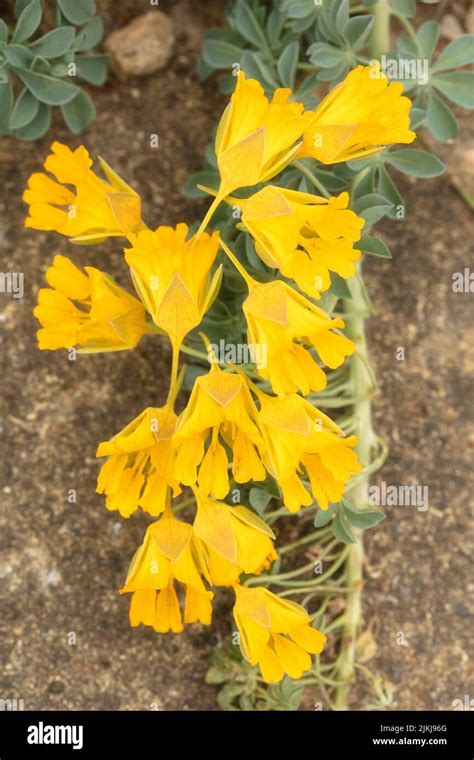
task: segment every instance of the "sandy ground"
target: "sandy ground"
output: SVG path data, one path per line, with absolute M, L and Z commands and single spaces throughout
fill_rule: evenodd
M 2 385 L 2 518 L 0 570 L 2 603 L 0 697 L 23 699 L 25 709 L 215 709 L 214 688 L 203 683 L 217 631 L 193 625 L 180 636 L 164 636 L 128 627 L 128 600 L 116 594 L 148 521 L 142 513 L 123 523 L 116 514 L 107 512 L 94 492 L 98 466 L 94 457 L 97 442 L 110 436 L 148 405 L 164 401 L 170 356 L 164 341 L 147 337 L 134 352 L 79 357 L 71 363 L 64 352 L 38 352 L 35 342 L 36 322 L 31 313 L 48 264 L 56 251 L 71 255 L 78 264 L 93 264 L 128 283 L 119 244 L 111 242 L 99 248 L 76 248 L 57 236 L 23 230 L 24 208 L 19 200 L 28 175 L 39 168 L 53 136 L 73 146 L 81 141 L 70 136 L 58 122 L 47 139 L 33 145 L 2 141 L 0 170 L 2 175 L 0 244 L 4 271 L 25 272 L 25 299 L 0 294 Z M 405 183 L 409 211 L 407 223 L 384 223 L 381 227 L 396 256 L 388 263 L 376 258 L 367 263 L 368 285 L 381 315 L 370 323 L 370 343 L 382 390 L 375 403 L 376 428 L 389 440 L 392 455 L 378 478 L 389 484 L 419 484 L 429 487 L 429 509 L 422 513 L 414 507 L 388 507 L 388 519 L 367 538 L 367 581 L 364 599 L 365 619 L 376 631 L 378 652 L 368 665 L 394 685 L 394 709 L 450 709 L 453 700 L 474 692 L 467 665 L 473 629 L 467 596 L 472 589 L 468 524 L 470 491 L 468 458 L 474 443 L 472 428 L 472 294 L 451 292 L 451 274 L 468 268 L 471 231 L 468 209 L 444 179 Z M 113 80 L 95 98 L 99 116 L 82 140 L 93 154 L 100 153 L 142 194 L 146 218 L 152 225 L 196 218 L 202 207 L 185 199 L 183 188 L 189 173 L 199 168 L 210 132 L 223 104 L 212 83 L 200 84 L 194 75 L 194 61 L 202 29 L 209 19 L 194 16 L 181 4 L 179 53 L 170 67 L 151 78 L 120 85 Z M 127 20 L 134 4 L 124 2 L 114 26 Z M 353 708 L 363 706 L 364 685 L 353 693 Z M 150 153 L 149 134 L 159 133 L 160 150 Z M 396 348 L 405 347 L 405 362 L 395 360 Z M 69 489 L 76 489 L 77 503 L 68 503 Z M 102 4 L 111 29 L 109 3 Z M 225 619 L 216 627 L 225 632 Z

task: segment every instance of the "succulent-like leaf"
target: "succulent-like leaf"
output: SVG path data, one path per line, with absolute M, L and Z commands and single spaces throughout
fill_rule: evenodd
M 79 90 L 77 86 L 69 82 L 49 76 L 44 75 L 25 70 L 18 70 L 18 75 L 23 82 L 33 95 L 43 103 L 50 105 L 62 105 L 72 100 L 76 95 Z
M 47 33 L 32 43 L 30 48 L 35 56 L 40 56 L 44 58 L 56 58 L 62 56 L 70 48 L 75 36 L 75 29 L 71 26 L 62 26 Z
M 42 6 L 40 0 L 34 0 L 24 7 L 19 17 L 12 37 L 12 42 L 16 43 L 20 43 L 30 38 L 39 26 L 42 16 Z
M 39 108 L 39 101 L 33 96 L 29 90 L 25 87 L 20 94 L 17 99 L 11 113 L 9 123 L 9 129 L 13 130 L 22 128 L 31 123 L 36 116 Z
M 76 134 L 83 132 L 86 127 L 96 118 L 96 110 L 94 105 L 88 94 L 80 89 L 76 96 L 68 103 L 61 106 L 61 111 L 64 119 L 70 131 Z

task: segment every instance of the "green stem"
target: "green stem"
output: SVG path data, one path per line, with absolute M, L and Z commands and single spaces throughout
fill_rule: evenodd
M 223 199 L 223 195 L 219 192 L 213 200 L 204 217 L 200 225 L 198 230 L 192 240 L 197 241 L 209 223 L 213 215 L 217 208 L 220 204 Z
M 322 593 L 322 594 L 327 593 L 339 595 L 349 593 L 349 590 L 343 586 L 331 585 L 325 585 L 321 586 L 318 586 L 311 591 L 311 596 Z M 278 593 L 278 596 L 282 597 L 299 594 L 306 594 L 309 596 L 307 587 L 298 587 L 283 591 Z
M 180 345 L 174 342 L 173 341 L 172 348 L 172 363 L 170 381 L 169 389 L 168 394 L 167 403 L 171 405 L 173 402 L 179 388 L 176 391 L 177 384 L 179 367 L 179 363 Z
M 361 277 L 351 279 L 351 300 L 344 301 L 348 316 L 354 317 L 347 320 L 347 334 L 355 343 L 357 351 L 351 358 L 350 367 L 350 374 L 353 387 L 361 397 L 354 405 L 353 413 L 356 420 L 355 431 L 358 438 L 357 453 L 361 464 L 366 468 L 370 467 L 374 437 L 372 426 L 372 417 L 370 395 L 373 385 L 373 376 L 369 368 L 365 330 L 365 319 L 361 316 L 356 317 L 355 312 L 360 311 L 365 299 L 363 281 Z M 346 565 L 346 583 L 350 591 L 347 598 L 338 669 L 338 679 L 342 682 L 336 689 L 335 704 L 337 710 L 347 710 L 347 697 L 355 676 L 356 642 L 361 620 L 361 592 L 363 580 L 363 560 L 364 556 L 362 530 L 353 530 L 357 542 L 350 545 Z M 367 471 L 349 491 L 350 500 L 356 507 L 365 508 L 368 502 L 369 477 Z
M 381 55 L 387 52 L 390 48 L 390 18 L 391 12 L 388 0 L 379 0 L 374 7 L 374 24 L 371 39 L 371 50 L 372 56 L 376 59 L 380 59 Z
M 331 196 L 324 186 L 312 172 L 300 161 L 295 161 L 294 165 L 313 185 L 325 198 L 329 199 Z
M 323 537 L 332 533 L 331 527 L 328 527 L 321 530 L 315 531 L 301 538 L 278 549 L 279 554 L 281 555 L 293 549 L 306 544 L 309 543 L 320 541 Z

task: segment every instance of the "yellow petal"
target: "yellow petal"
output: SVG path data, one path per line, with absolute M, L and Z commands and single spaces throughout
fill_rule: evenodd
M 213 597 L 212 592 L 200 593 L 189 587 L 186 590 L 185 602 L 184 619 L 185 624 L 199 622 L 208 626 L 211 622 L 212 610 L 212 605 L 211 601 Z
M 135 627 L 142 623 L 146 625 L 152 626 L 154 621 L 156 601 L 156 592 L 153 590 L 138 590 L 132 593 L 129 616 L 131 625 Z
M 327 639 L 325 635 L 316 629 L 309 625 L 303 625 L 303 626 L 293 629 L 288 632 L 291 638 L 301 647 L 308 652 L 318 654 L 321 652 Z
M 199 471 L 198 483 L 204 496 L 211 494 L 216 498 L 220 499 L 224 498 L 229 491 L 228 464 L 227 456 L 224 448 L 218 441 L 211 443 L 202 461 Z
M 300 678 L 303 673 L 311 667 L 311 659 L 308 653 L 299 645 L 280 635 L 273 635 L 273 641 L 276 654 L 283 669 L 290 677 L 296 679 Z
M 262 653 L 258 664 L 259 664 L 263 679 L 268 683 L 274 683 L 279 681 L 283 678 L 284 672 L 280 660 L 274 650 L 267 646 Z
M 166 633 L 170 630 L 175 633 L 183 632 L 183 627 L 179 602 L 173 583 L 171 582 L 168 586 L 159 592 L 157 597 L 154 623 L 153 627 L 157 632 Z

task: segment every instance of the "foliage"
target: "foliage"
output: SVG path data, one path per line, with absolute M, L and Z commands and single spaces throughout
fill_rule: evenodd
M 464 68 L 474 61 L 473 35 L 463 35 L 446 46 L 437 57 L 435 53 L 441 27 L 437 21 L 424 22 L 416 30 L 411 21 L 417 9 L 413 0 L 363 0 L 363 4 L 342 0 L 320 3 L 309 0 L 279 0 L 269 5 L 256 0 L 237 0 L 226 5 L 227 28 L 209 30 L 203 46 L 197 72 L 204 79 L 218 72 L 218 88 L 225 93 L 233 91 L 235 76 L 240 69 L 261 83 L 268 95 L 279 86 L 293 89 L 292 99 L 312 108 L 356 66 L 373 64 L 378 32 L 375 28 L 375 17 L 383 2 L 388 23 L 393 20 L 403 29 L 393 50 L 385 50 L 386 59 L 393 67 L 386 75 L 402 83 L 411 102 L 411 129 L 427 130 L 439 143 L 454 139 L 458 132 L 456 120 L 446 101 L 467 108 L 473 108 L 474 74 Z M 278 184 L 288 188 L 327 196 L 348 190 L 352 208 L 366 221 L 359 247 L 364 254 L 384 258 L 392 257 L 386 243 L 371 227 L 385 217 L 399 223 L 406 219 L 407 209 L 396 180 L 397 173 L 424 179 L 439 177 L 446 167 L 430 150 L 390 147 L 368 158 L 325 166 L 310 159 L 301 159 L 283 171 Z M 357 475 L 342 501 L 316 513 L 314 543 L 318 552 L 336 544 L 333 566 L 329 572 L 335 590 L 324 595 L 315 621 L 324 632 L 329 627 L 354 637 L 359 621 L 332 621 L 325 618 L 330 599 L 351 584 L 350 571 L 342 562 L 362 531 L 377 525 L 385 517 L 381 511 L 349 497 L 357 482 Z M 217 650 L 207 682 L 223 685 L 218 698 L 223 709 L 299 709 L 301 683 L 286 679 L 288 683 L 263 690 L 254 670 L 236 654 L 236 648 L 228 644 Z M 242 339 L 243 327 L 238 315 L 243 297 L 233 269 L 224 263 L 223 292 L 207 315 L 206 333 L 215 341 L 223 334 L 234 340 Z M 357 431 L 354 414 L 363 390 L 357 387 L 356 371 L 344 368 L 334 372 L 326 390 L 310 398 L 319 408 L 336 409 L 345 432 Z M 271 271 L 256 254 L 253 241 L 234 217 L 232 209 L 220 208 L 212 222 L 232 244 L 241 262 L 260 279 L 271 278 Z M 309 681 L 319 688 L 326 709 L 344 706 L 347 672 L 346 650 L 343 646 L 332 663 L 324 663 L 325 677 L 315 663 Z M 332 273 L 330 289 L 319 302 L 323 309 L 349 311 L 355 291 L 366 316 L 374 310 L 359 272 L 354 286 Z M 276 562 L 267 578 L 268 584 L 282 587 L 289 593 L 322 594 L 321 579 L 301 581 L 299 570 L 281 574 L 281 562 Z M 277 520 L 283 512 L 277 508 L 278 488 L 268 477 L 266 483 L 253 485 L 248 495 L 251 506 L 260 514 L 265 513 Z M 197 186 L 217 189 L 220 177 L 212 144 L 207 150 L 203 169 L 188 180 L 188 193 L 196 198 L 202 193 Z M 365 477 L 381 466 L 387 454 L 385 444 L 366 428 L 372 460 L 361 477 Z M 423 72 L 419 62 L 427 61 L 427 82 L 406 78 L 405 73 Z M 377 388 L 370 366 L 366 376 L 369 392 Z M 309 543 L 302 532 L 296 544 Z M 364 667 L 373 683 L 380 682 Z M 363 315 L 359 327 L 363 330 Z
M 21 140 L 33 141 L 42 137 L 50 127 L 53 107 L 59 106 L 65 122 L 72 133 L 80 133 L 95 119 L 96 113 L 94 105 L 88 94 L 73 80 L 77 77 L 90 84 L 99 85 L 104 83 L 107 73 L 107 56 L 85 54 L 99 43 L 103 34 L 103 20 L 96 13 L 95 0 L 57 0 L 55 15 L 55 28 L 38 36 L 44 13 L 44 0 L 16 0 L 14 7 L 16 23 L 13 28 L 0 18 L 0 134 L 10 134 Z

